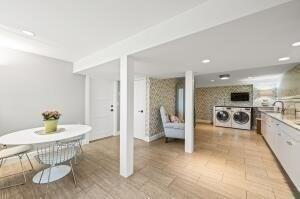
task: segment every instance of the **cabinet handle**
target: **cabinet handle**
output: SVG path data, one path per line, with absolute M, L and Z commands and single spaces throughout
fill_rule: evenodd
M 285 142 L 289 145 L 293 145 L 293 143 L 289 141 Z

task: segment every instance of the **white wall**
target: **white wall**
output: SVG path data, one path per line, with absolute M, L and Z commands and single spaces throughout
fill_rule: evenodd
M 62 115 L 59 124 L 76 123 L 84 123 L 84 76 L 72 74 L 72 64 L 67 62 L 32 54 L 22 52 L 8 49 L 0 48 L 0 135 L 12 132 L 20 129 L 36 127 L 43 125 L 41 113 L 46 110 L 58 110 Z

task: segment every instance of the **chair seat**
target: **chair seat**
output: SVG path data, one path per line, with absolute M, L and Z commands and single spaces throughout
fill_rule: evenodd
M 183 130 L 185 129 L 185 123 L 165 123 L 164 126 L 166 128 L 180 129 Z
M 16 155 L 28 152 L 33 149 L 33 146 L 31 145 L 21 145 L 17 146 L 11 147 L 4 149 L 0 150 L 0 159 L 4 158 L 8 158 Z

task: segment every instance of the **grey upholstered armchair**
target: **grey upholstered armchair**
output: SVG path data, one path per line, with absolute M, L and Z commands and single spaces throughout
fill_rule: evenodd
M 171 123 L 169 119 L 168 115 L 165 110 L 163 106 L 159 108 L 161 109 L 160 110 L 161 116 L 163 126 L 166 139 L 166 142 L 168 142 L 168 138 L 172 138 L 185 139 L 185 124 L 183 123 Z

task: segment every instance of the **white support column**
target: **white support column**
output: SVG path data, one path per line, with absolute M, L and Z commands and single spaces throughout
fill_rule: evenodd
M 85 123 L 86 125 L 90 125 L 90 78 L 87 74 L 85 77 Z M 84 144 L 88 144 L 89 142 L 89 136 L 87 133 L 83 142 Z
M 185 76 L 185 152 L 190 153 L 192 153 L 194 150 L 194 76 L 192 71 L 186 71 Z
M 132 65 L 128 64 L 128 57 L 123 55 L 120 59 L 120 174 L 124 177 L 128 177 L 133 174 L 133 151 L 134 149 L 133 128 L 134 116 L 133 118 L 134 100 L 133 90 L 134 86 L 134 69 Z

